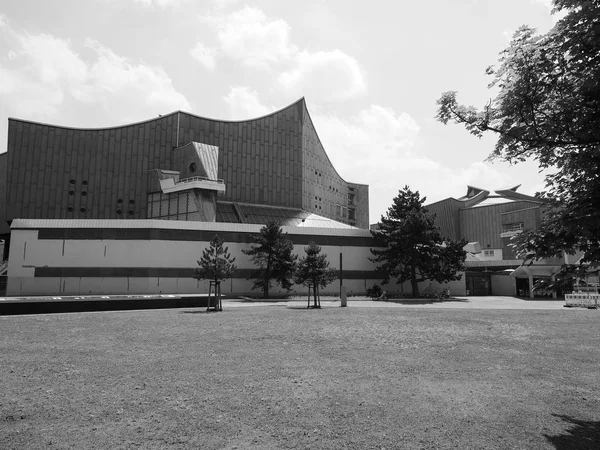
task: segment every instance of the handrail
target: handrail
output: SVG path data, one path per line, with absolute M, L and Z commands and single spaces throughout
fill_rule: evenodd
M 197 181 L 201 181 L 217 183 L 223 184 L 225 180 L 221 179 L 219 179 L 213 180 L 215 179 L 210 179 L 207 177 L 200 176 L 197 176 L 193 177 L 181 179 L 175 184 L 189 183 Z

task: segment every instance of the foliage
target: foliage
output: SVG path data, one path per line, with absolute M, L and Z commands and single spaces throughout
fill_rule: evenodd
M 309 285 L 321 287 L 325 287 L 332 282 L 336 277 L 336 271 L 331 267 L 326 254 L 321 254 L 321 247 L 311 241 L 308 246 L 304 248 L 306 255 L 299 260 L 295 275 L 295 283 L 307 286 Z
M 564 252 L 571 254 L 581 251 L 586 252 L 582 261 L 598 267 L 600 260 L 600 135 L 600 2 L 585 0 L 554 0 L 554 11 L 562 11 L 567 13 L 548 33 L 540 35 L 527 26 L 521 27 L 514 35 L 509 47 L 500 54 L 498 68 L 489 67 L 487 73 L 493 77 L 490 87 L 497 90 L 497 95 L 481 110 L 461 105 L 456 101 L 456 92 L 446 92 L 439 98 L 437 119 L 445 124 L 451 121 L 462 125 L 474 135 L 480 137 L 488 131 L 499 135 L 496 147 L 490 157 L 516 163 L 532 158 L 537 160 L 540 169 L 549 169 L 553 172 L 546 176 L 546 194 L 537 194 L 548 203 L 549 209 L 539 229 L 522 235 L 517 245 L 525 258 L 561 257 Z
M 230 255 L 228 251 L 228 247 L 223 247 L 223 240 L 216 234 L 211 241 L 208 247 L 204 249 L 201 259 L 197 262 L 200 267 L 194 268 L 193 277 L 197 279 L 207 279 L 218 283 L 224 280 L 232 277 L 236 267 L 234 264 L 235 258 Z
M 371 261 L 382 264 L 377 268 L 387 274 L 387 278 L 384 283 L 388 282 L 390 278 L 397 278 L 400 283 L 407 281 L 411 282 L 413 296 L 418 297 L 419 293 L 418 283 L 427 280 L 441 282 L 458 280 L 462 277 L 458 272 L 463 271 L 466 254 L 463 248 L 466 244 L 465 240 L 457 241 L 443 238 L 434 222 L 434 218 L 423 205 L 427 198 L 421 198 L 418 191 L 414 192 L 406 185 L 394 199 L 385 216 L 382 216 L 378 231 L 372 231 L 373 236 L 381 242 L 383 249 L 370 249 L 374 256 Z
M 305 249 L 306 256 L 300 259 L 296 271 L 294 280 L 298 284 L 302 284 L 306 286 L 312 286 L 315 299 L 315 306 L 317 303 L 317 293 L 319 288 L 325 287 L 332 282 L 336 277 L 335 269 L 331 268 L 326 254 L 321 254 L 321 247 L 311 241 Z
M 293 255 L 293 243 L 285 237 L 281 227 L 275 221 L 270 221 L 260 230 L 260 234 L 253 236 L 253 245 L 247 250 L 242 250 L 244 254 L 248 255 L 257 268 L 252 277 L 254 280 L 253 289 L 262 289 L 264 298 L 269 298 L 269 290 L 273 280 L 282 288 L 289 291 L 293 285 L 292 280 L 296 266 L 297 255 Z
M 373 286 L 366 289 L 366 295 L 371 298 L 374 299 L 379 298 L 383 295 L 383 290 L 381 286 L 377 284 L 374 284 Z

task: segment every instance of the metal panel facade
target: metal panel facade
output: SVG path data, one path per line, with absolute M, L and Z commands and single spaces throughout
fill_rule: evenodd
M 64 219 L 146 219 L 148 171 L 153 169 L 176 170 L 172 150 L 193 141 L 219 147 L 219 177 L 226 183 L 226 192 L 221 199 L 225 201 L 264 204 L 274 206 L 301 208 L 329 218 L 338 219 L 333 203 L 346 203 L 349 185 L 357 187 L 356 210 L 357 226 L 368 229 L 368 186 L 352 185 L 341 179 L 331 164 L 310 121 L 304 99 L 297 102 L 268 116 L 246 121 L 220 121 L 177 112 L 148 121 L 119 127 L 98 129 L 76 129 L 9 119 L 8 154 L 0 168 L 6 171 L 6 210 L 0 219 L 4 223 L 15 218 Z

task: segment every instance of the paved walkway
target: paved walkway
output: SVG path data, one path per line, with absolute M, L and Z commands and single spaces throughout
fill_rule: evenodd
M 428 302 L 416 300 L 407 300 L 400 302 L 389 301 L 385 302 L 366 300 L 348 300 L 347 305 L 351 308 L 359 307 L 382 308 L 401 308 L 468 309 L 558 309 L 578 309 L 576 308 L 564 308 L 565 300 L 533 300 L 502 296 L 491 296 L 481 297 L 472 296 L 444 301 Z M 306 307 L 307 300 L 272 300 L 268 301 L 231 299 L 222 301 L 224 308 L 229 307 L 270 306 L 284 306 L 298 308 Z M 322 308 L 340 307 L 340 301 L 325 299 L 321 301 Z
M 117 309 L 174 308 L 197 306 L 203 295 L 181 295 L 160 294 L 156 295 L 108 295 L 15 297 L 0 297 L 0 314 L 11 314 L 13 309 L 20 308 L 22 313 L 46 312 L 53 309 L 60 310 L 60 305 L 69 303 L 83 307 L 87 304 L 102 304 L 97 310 L 113 309 L 118 305 Z M 565 300 L 536 300 L 524 299 L 506 296 L 488 296 L 484 297 L 469 296 L 449 300 L 432 302 L 424 300 L 380 301 L 350 299 L 347 303 L 349 308 L 411 308 L 434 309 L 483 309 L 552 310 L 575 310 L 581 308 L 564 308 Z M 258 299 L 240 298 L 223 300 L 223 308 L 254 307 L 273 307 L 306 308 L 307 304 L 307 299 L 279 300 L 275 299 L 264 301 Z M 324 298 L 321 302 L 322 308 L 340 308 L 341 304 L 339 299 Z M 88 310 L 75 308 L 74 310 Z

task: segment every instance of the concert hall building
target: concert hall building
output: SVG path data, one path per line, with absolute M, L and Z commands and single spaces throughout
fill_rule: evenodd
M 381 277 L 367 258 L 374 243 L 369 230 L 369 186 L 344 180 L 329 160 L 303 99 L 264 117 L 241 121 L 214 120 L 179 111 L 134 124 L 105 128 L 72 128 L 9 118 L 7 153 L 0 155 L 0 213 L 0 233 L 5 242 L 4 259 L 8 261 L 8 295 L 50 294 L 196 292 L 203 287 L 190 274 L 206 245 L 216 233 L 221 235 L 237 259 L 238 271 L 225 292 L 250 292 L 251 281 L 247 279 L 253 267 L 241 250 L 248 247 L 252 237 L 269 219 L 279 222 L 297 247 L 298 255 L 310 240 L 320 245 L 350 291 L 362 292 Z M 340 283 L 330 289 L 338 291 Z

